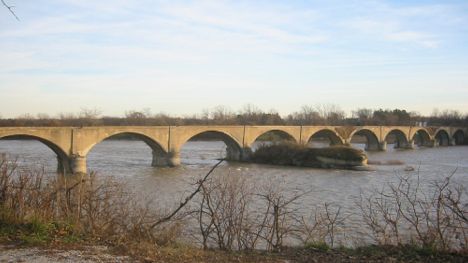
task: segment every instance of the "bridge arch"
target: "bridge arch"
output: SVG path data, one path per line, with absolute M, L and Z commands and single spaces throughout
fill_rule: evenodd
M 130 138 L 134 138 L 142 141 L 146 144 L 154 151 L 160 151 L 165 153 L 166 152 L 159 142 L 146 135 L 145 134 L 134 131 L 116 131 L 116 132 L 109 134 L 106 135 L 101 137 L 86 147 L 87 148 L 83 151 L 83 155 L 85 156 L 91 151 L 94 146 L 100 143 L 105 140 L 110 139 L 116 138 L 120 136 L 124 137 L 126 136 Z
M 415 144 L 421 147 L 422 146 L 430 146 L 431 144 L 431 138 L 429 132 L 425 129 L 421 128 L 417 130 L 416 130 L 411 138 L 411 141 Z
M 242 159 L 242 147 L 240 143 L 230 134 L 224 131 L 218 130 L 208 130 L 204 131 L 199 131 L 195 133 L 189 135 L 184 138 L 181 142 L 176 152 L 180 153 L 180 152 L 186 143 L 191 140 L 198 139 L 215 139 L 223 141 L 226 146 L 226 154 L 225 158 L 228 160 L 234 160 L 238 161 Z
M 298 142 L 294 136 L 286 131 L 278 129 L 271 129 L 261 133 L 254 137 L 254 138 L 250 145 L 249 144 L 250 148 L 255 148 L 255 144 L 259 142 L 260 141 L 279 142 L 284 141 L 289 141 L 293 142 L 298 143 Z
M 62 173 L 70 173 L 71 171 L 70 160 L 68 155 L 65 150 L 55 143 L 47 139 L 37 136 L 29 134 L 21 133 L 14 134 L 4 135 L 0 136 L 0 140 L 5 139 L 32 140 L 41 142 L 42 144 L 46 146 L 50 149 L 56 154 L 57 160 L 57 172 Z
M 359 129 L 355 130 L 351 133 L 349 137 L 350 143 L 360 143 L 363 141 L 359 139 L 359 137 L 364 138 L 365 138 L 365 150 L 368 151 L 376 151 L 380 149 L 380 145 L 379 140 L 377 134 L 372 131 L 373 130 L 362 128 L 364 129 Z
M 438 145 L 441 146 L 449 146 L 450 144 L 450 139 L 449 132 L 446 130 L 442 128 L 440 129 L 438 129 L 435 134 L 435 139 Z
M 463 131 L 464 130 L 459 129 L 455 131 L 452 137 L 455 145 L 460 145 L 464 144 L 465 140 L 465 135 Z
M 85 158 L 84 162 L 86 163 L 86 158 L 88 155 L 96 145 L 106 140 L 113 139 L 132 139 L 144 142 L 151 150 L 152 154 L 152 158 L 151 165 L 154 166 L 168 166 L 168 154 L 166 150 L 162 147 L 160 143 L 155 140 L 147 135 L 134 131 L 118 131 L 102 136 L 97 140 L 92 143 L 82 152 L 83 156 L 79 158 Z M 83 166 L 80 170 L 87 170 Z
M 307 140 L 308 144 L 311 144 L 314 139 L 324 139 L 324 137 L 327 141 L 328 139 L 329 145 L 326 146 L 340 145 L 344 145 L 344 141 L 341 137 L 336 131 L 329 129 L 322 129 L 313 133 Z
M 403 148 L 408 147 L 409 143 L 409 141 L 407 137 L 403 131 L 399 129 L 392 129 L 385 135 L 384 140 L 385 142 L 394 144 L 394 148 Z

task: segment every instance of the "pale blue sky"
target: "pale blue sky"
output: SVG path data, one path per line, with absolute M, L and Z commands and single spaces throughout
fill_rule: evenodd
M 273 108 L 284 114 L 299 110 L 302 104 L 336 103 L 348 112 L 359 107 L 378 108 L 402 108 L 427 114 L 435 108 L 444 109 L 449 108 L 468 113 L 468 1 L 382 1 L 378 0 L 306 1 L 114 1 L 56 0 L 5 0 L 14 6 L 20 21 L 16 21 L 5 8 L 0 8 L 0 116 L 12 117 L 27 113 L 40 113 L 78 112 L 82 108 L 98 108 L 106 115 L 122 115 L 127 110 L 149 108 L 154 112 L 164 112 L 176 115 L 192 114 L 217 105 L 225 105 L 236 111 L 249 102 L 265 110 Z

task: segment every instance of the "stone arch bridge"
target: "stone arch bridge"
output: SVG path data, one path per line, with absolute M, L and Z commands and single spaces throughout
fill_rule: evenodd
M 180 164 L 180 152 L 183 145 L 189 140 L 197 135 L 209 133 L 215 134 L 224 141 L 227 146 L 227 159 L 234 160 L 243 160 L 248 158 L 254 143 L 260 136 L 270 132 L 282 134 L 299 143 L 306 144 L 313 138 L 320 137 L 327 137 L 332 145 L 350 145 L 352 139 L 357 136 L 366 142 L 366 150 L 386 150 L 388 138 L 392 136 L 395 147 L 412 148 L 416 145 L 432 147 L 463 144 L 468 142 L 468 127 L 430 127 L 408 126 L 103 126 L 96 127 L 0 127 L 0 139 L 33 139 L 42 142 L 56 153 L 60 171 L 65 171 L 69 173 L 87 173 L 86 158 L 93 146 L 104 140 L 117 135 L 131 135 L 142 140 L 152 149 L 153 155 L 152 166 L 175 166 Z

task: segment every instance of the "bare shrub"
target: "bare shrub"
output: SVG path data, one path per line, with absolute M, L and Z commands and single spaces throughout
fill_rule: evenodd
M 223 250 L 249 250 L 256 249 L 260 243 L 267 241 L 267 248 L 271 250 L 275 234 L 275 229 L 279 229 L 279 221 L 278 210 L 276 221 L 272 216 L 274 213 L 271 203 L 272 199 L 271 193 L 261 194 L 255 194 L 256 187 L 243 176 L 227 174 L 218 176 L 206 181 L 201 187 L 201 197 L 196 211 L 197 219 L 201 236 L 201 242 L 204 248 L 214 245 Z M 260 196 L 266 200 L 268 204 L 266 207 L 253 201 Z M 279 241 L 282 235 L 278 234 Z
M 161 217 L 157 210 L 149 203 L 143 204 L 136 200 L 123 184 L 117 182 L 110 178 L 100 179 L 95 174 L 79 176 L 68 176 L 58 175 L 58 177 L 46 176 L 43 171 L 34 171 L 19 169 L 15 163 L 0 159 L 0 222 L 11 225 L 20 225 L 38 222 L 44 224 L 67 225 L 66 234 L 73 234 L 87 239 L 104 240 L 116 244 L 145 241 L 155 244 L 164 244 L 175 242 L 175 238 L 180 231 L 181 227 L 177 220 L 169 220 L 156 224 Z M 63 232 L 62 228 L 57 232 Z
M 306 209 L 300 205 L 299 199 L 308 193 L 295 189 L 288 188 L 283 181 L 275 180 L 255 184 L 240 175 L 227 174 L 218 176 L 206 181 L 202 186 L 201 195 L 197 207 L 193 212 L 199 225 L 200 241 L 204 248 L 215 246 L 224 250 L 245 250 L 264 249 L 268 251 L 280 251 L 290 241 L 299 238 L 305 243 L 315 240 L 320 240 L 333 246 L 335 242 L 335 236 L 340 231 L 343 220 L 340 216 L 340 208 L 335 208 L 328 204 L 315 210 L 315 220 L 311 221 L 302 216 Z
M 323 206 L 317 206 L 308 217 L 300 216 L 299 227 L 297 233 L 297 237 L 304 245 L 313 244 L 326 244 L 331 247 L 336 246 L 337 236 L 340 235 L 344 235 L 345 230 L 344 225 L 346 218 L 341 215 L 341 207 L 326 202 Z
M 358 203 L 364 222 L 368 226 L 375 241 L 380 244 L 400 245 L 410 243 L 417 246 L 439 250 L 462 250 L 466 251 L 468 242 L 467 236 L 468 226 L 467 216 L 468 208 L 466 189 L 461 185 L 457 185 L 452 182 L 453 173 L 442 180 L 426 185 L 420 185 L 419 175 L 415 176 L 408 175 L 404 176 L 397 176 L 397 183 L 389 183 L 380 190 L 368 195 L 361 194 L 361 198 Z
M 248 249 L 254 247 L 256 242 L 251 240 L 249 236 L 251 229 L 251 218 L 247 210 L 251 203 L 252 191 L 244 178 L 237 176 L 230 176 L 228 175 L 208 180 L 205 185 L 201 185 L 201 199 L 197 213 L 200 232 L 202 237 L 202 243 L 204 248 L 208 248 L 210 240 L 216 243 L 219 248 L 224 250 L 243 249 Z

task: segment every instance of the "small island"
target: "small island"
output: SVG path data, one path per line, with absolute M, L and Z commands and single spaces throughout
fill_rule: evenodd
M 276 165 L 295 166 L 321 168 L 362 170 L 366 168 L 368 159 L 364 151 L 346 146 L 334 146 L 323 148 L 310 148 L 304 145 L 300 145 L 295 143 L 283 143 L 279 144 L 262 145 L 250 156 L 249 161 L 255 163 L 271 164 Z

